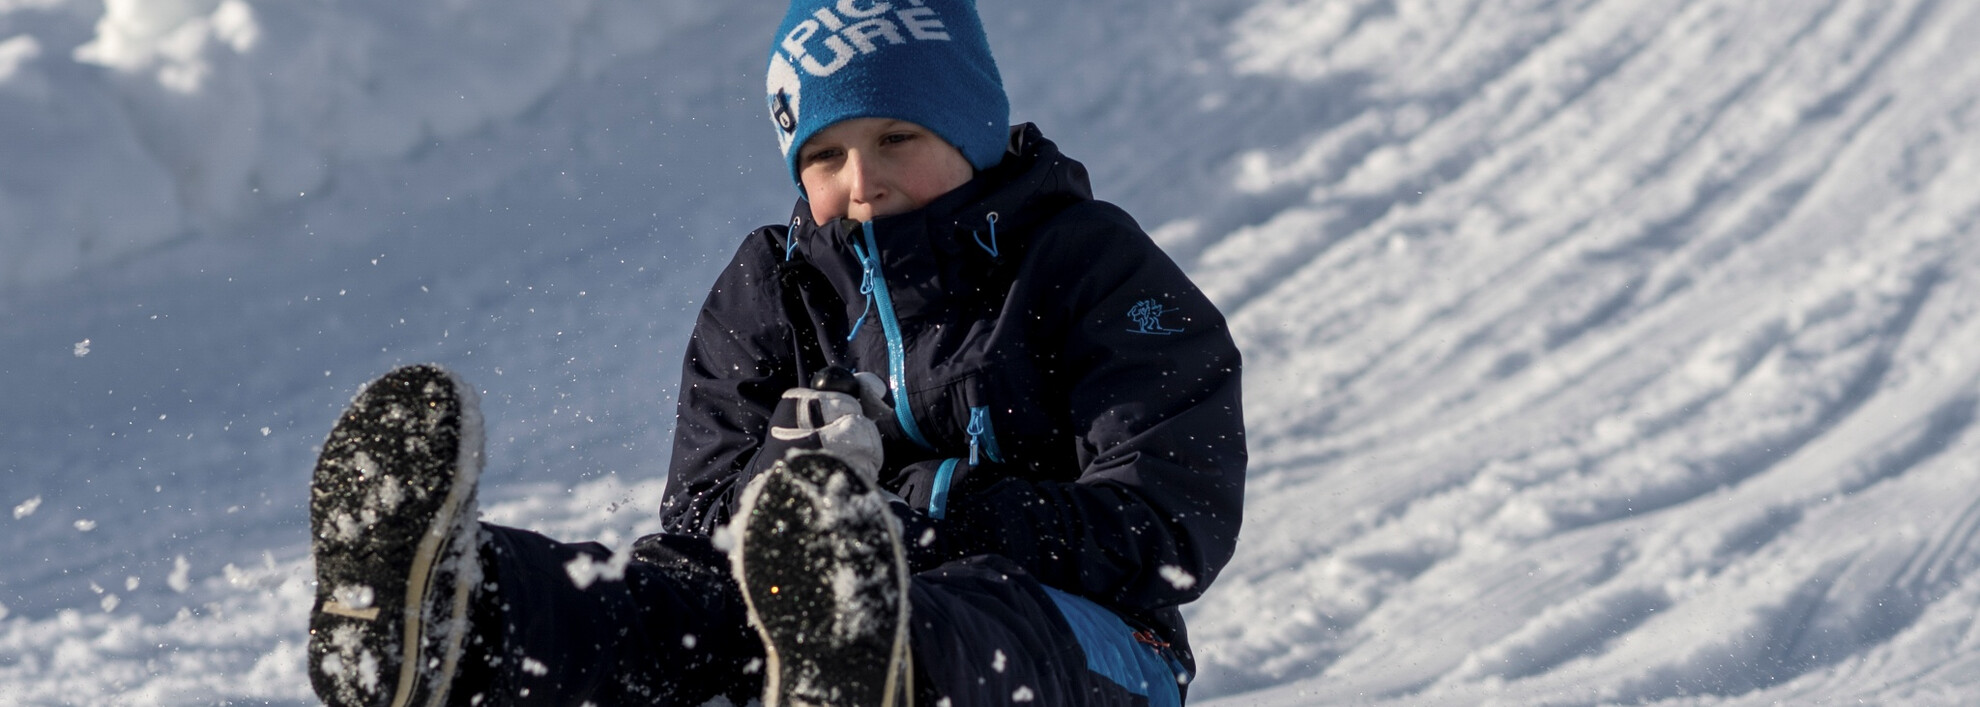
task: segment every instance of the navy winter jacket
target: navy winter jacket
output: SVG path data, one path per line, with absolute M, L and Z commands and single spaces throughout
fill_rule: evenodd
M 1086 596 L 1157 630 L 1188 660 L 1178 606 L 1198 597 L 1232 556 L 1239 529 L 1246 455 L 1240 399 L 1240 359 L 1220 313 L 1122 209 L 1093 199 L 1084 168 L 1027 124 L 1014 129 L 1010 151 L 1000 165 L 916 211 L 861 223 L 813 223 L 801 201 L 790 223 L 754 231 L 718 278 L 704 305 L 686 353 L 671 471 L 663 513 L 669 532 L 709 534 L 729 520 L 746 480 L 775 460 L 756 458 L 780 394 L 827 364 L 879 373 L 893 385 L 896 416 L 878 423 L 887 448 L 880 480 L 922 511 L 911 519 L 908 541 L 937 540 L 917 554 L 917 571 L 950 559 L 986 554 L 1005 556 L 1047 585 Z

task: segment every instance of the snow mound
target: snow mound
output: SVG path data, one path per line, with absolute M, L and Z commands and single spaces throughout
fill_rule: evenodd
M 335 184 L 346 170 L 404 159 L 425 147 L 513 119 L 567 82 L 588 80 L 623 54 L 643 54 L 675 34 L 694 30 L 716 13 L 705 3 L 642 3 L 635 0 L 503 0 L 424 2 L 377 0 L 331 3 L 250 2 L 246 0 L 40 0 L 0 4 L 0 132 L 35 138 L 13 147 L 0 168 L 0 230 L 0 286 L 48 282 L 102 262 L 132 257 L 178 238 L 248 236 L 266 214 L 281 211 Z

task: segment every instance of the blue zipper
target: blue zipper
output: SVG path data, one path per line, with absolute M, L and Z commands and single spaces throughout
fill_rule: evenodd
M 877 302 L 888 353 L 890 374 L 893 382 L 894 408 L 903 430 L 910 440 L 923 448 L 934 449 L 921 432 L 909 405 L 905 364 L 905 347 L 900 325 L 893 306 L 889 290 L 880 268 L 880 256 L 871 221 L 862 224 L 870 261 L 864 265 L 872 271 L 872 295 Z

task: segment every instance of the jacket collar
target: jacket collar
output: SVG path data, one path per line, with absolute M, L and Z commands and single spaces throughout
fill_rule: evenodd
M 1020 252 L 1031 229 L 1071 204 L 1093 198 L 1085 167 L 1066 156 L 1032 124 L 1014 126 L 1005 159 L 993 168 L 979 172 L 972 180 L 915 211 L 878 218 L 872 224 L 873 243 L 897 307 L 906 312 L 918 311 L 961 286 L 968 276 L 958 268 L 966 252 L 979 249 L 978 238 L 988 238 L 990 215 L 995 212 L 997 240 L 1001 251 Z M 794 207 L 788 236 L 798 255 L 820 269 L 846 302 L 862 302 L 858 289 L 862 272 L 853 244 L 871 252 L 863 224 L 848 220 L 818 225 L 811 220 L 808 204 L 800 199 Z
M 1061 154 L 1056 144 L 1043 136 L 1034 124 L 1026 123 L 1013 127 L 1005 159 L 995 167 L 980 172 L 969 182 L 917 210 L 874 220 L 875 234 L 893 242 L 892 234 L 950 234 L 983 229 L 989 213 L 998 213 L 1000 228 L 1021 231 L 1072 203 L 1093 198 L 1086 169 L 1078 162 Z M 790 223 L 800 250 L 810 257 L 819 249 L 846 250 L 862 230 L 856 222 L 819 224 L 812 221 L 808 203 L 801 199 L 794 206 Z

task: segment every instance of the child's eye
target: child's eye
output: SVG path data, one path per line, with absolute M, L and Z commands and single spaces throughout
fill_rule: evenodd
M 835 159 L 839 156 L 840 151 L 835 149 L 820 149 L 801 155 L 800 164 L 805 165 L 829 161 Z
M 882 144 L 897 144 L 906 142 L 914 139 L 918 135 L 908 132 L 902 132 L 898 133 L 890 133 L 885 135 L 881 140 Z

